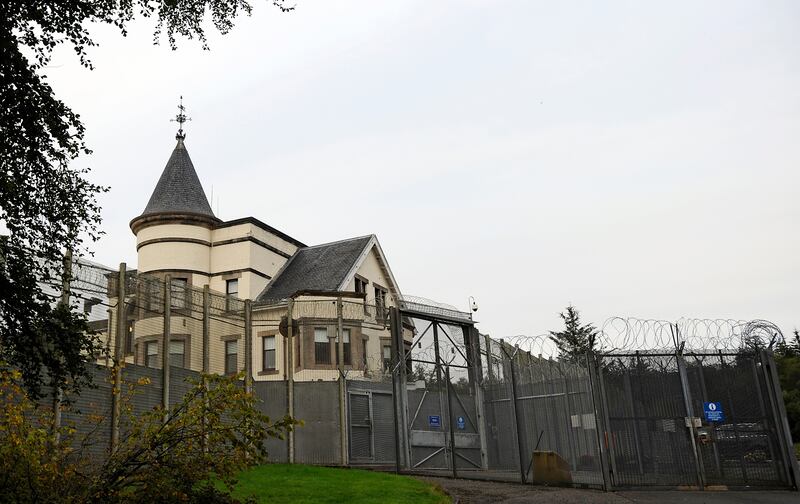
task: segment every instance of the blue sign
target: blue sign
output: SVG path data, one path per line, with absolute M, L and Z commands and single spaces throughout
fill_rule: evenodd
M 460 416 L 458 417 L 457 418 L 457 428 L 460 430 L 464 430 L 465 428 L 465 422 L 464 417 Z
M 441 417 L 438 415 L 430 415 L 429 418 L 429 426 L 432 428 L 437 428 L 437 429 L 441 427 Z
M 722 409 L 721 403 L 717 402 L 706 402 L 703 404 L 704 416 L 707 422 L 724 422 L 725 418 L 724 413 Z

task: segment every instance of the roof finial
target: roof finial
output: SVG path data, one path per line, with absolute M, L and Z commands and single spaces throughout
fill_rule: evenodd
M 180 102 L 178 106 L 179 112 L 171 122 L 179 122 L 179 129 L 176 135 L 176 140 L 183 141 L 185 138 L 185 134 L 182 127 L 184 123 L 192 119 L 185 115 L 186 108 L 182 105 L 182 94 L 180 97 Z

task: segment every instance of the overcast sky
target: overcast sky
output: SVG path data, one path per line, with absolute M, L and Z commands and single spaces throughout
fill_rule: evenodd
M 135 239 L 127 224 L 142 211 L 173 148 L 176 126 L 169 122 L 181 93 L 191 118 L 185 143 L 218 217 L 227 220 L 251 215 L 311 245 L 375 232 L 403 291 L 466 308 L 468 295 L 478 299 L 480 329 L 497 337 L 539 334 L 559 326 L 558 312 L 571 302 L 597 326 L 613 315 L 665 318 L 767 318 L 789 333 L 800 321 L 800 2 L 699 2 L 351 2 L 298 0 L 296 11 L 286 15 L 258 0 L 252 17 L 240 19 L 229 36 L 210 36 L 211 51 L 202 51 L 197 42 L 181 41 L 177 52 L 152 44 L 152 24 L 136 22 L 125 39 L 109 26 L 92 30 L 101 46 L 90 51 L 96 70 L 83 70 L 68 51 L 59 52 L 47 73 L 57 93 L 83 117 L 93 155 L 80 161 L 93 169 L 92 179 L 112 188 L 102 199 L 105 236 L 96 246 L 96 260 L 106 264 L 136 263 Z

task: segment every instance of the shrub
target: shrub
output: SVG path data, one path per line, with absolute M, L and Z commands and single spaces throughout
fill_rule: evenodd
M 105 503 L 128 502 L 147 504 L 188 502 L 227 503 L 239 502 L 230 495 L 237 474 L 249 465 L 264 462 L 268 456 L 263 442 L 270 437 L 282 438 L 298 422 L 287 416 L 274 423 L 256 408 L 257 399 L 242 388 L 237 378 L 207 375 L 195 382 L 179 403 L 167 410 L 157 408 L 137 416 L 133 414 L 129 394 L 123 394 L 122 404 L 128 422 L 117 448 L 103 461 L 93 461 L 81 448 L 90 444 L 85 438 L 76 442 L 74 429 L 68 426 L 60 428 L 58 441 L 52 428 L 51 413 L 36 406 L 27 396 L 19 383 L 19 372 L 3 370 L 0 376 L 0 393 L 4 401 L 0 409 L 0 493 L 14 502 L 92 502 Z M 137 393 L 134 385 L 129 393 Z

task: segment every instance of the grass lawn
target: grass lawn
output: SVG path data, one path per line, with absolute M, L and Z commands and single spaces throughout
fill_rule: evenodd
M 346 503 L 351 504 L 374 503 L 446 503 L 451 501 L 441 491 L 421 481 L 407 477 L 363 470 L 330 468 L 300 465 L 276 464 L 269 464 L 252 468 L 240 474 L 234 495 L 239 498 L 254 496 L 259 503 L 281 504 L 286 503 Z

